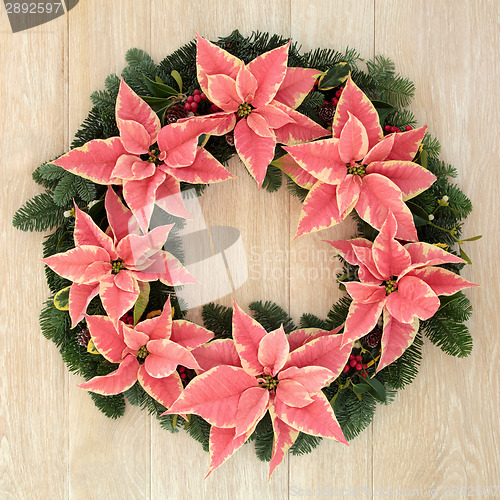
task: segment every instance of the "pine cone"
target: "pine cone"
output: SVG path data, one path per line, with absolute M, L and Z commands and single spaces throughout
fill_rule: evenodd
M 377 347 L 380 342 L 382 335 L 382 330 L 376 326 L 373 330 L 366 335 L 360 339 L 362 344 L 366 346 L 366 347 L 373 348 Z
M 77 334 L 77 343 L 83 347 L 87 348 L 89 342 L 91 338 L 91 336 L 90 332 L 88 328 L 84 328 L 82 331 Z
M 171 124 L 177 122 L 179 119 L 184 118 L 188 116 L 188 113 L 184 106 L 180 104 L 176 104 L 167 110 L 165 117 L 165 121 L 167 124 Z
M 335 112 L 335 107 L 330 103 L 324 103 L 323 105 L 319 106 L 318 111 L 318 113 L 321 119 L 326 122 L 330 122 L 333 120 Z

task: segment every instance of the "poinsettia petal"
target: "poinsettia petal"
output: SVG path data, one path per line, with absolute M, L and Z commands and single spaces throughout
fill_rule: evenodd
M 296 382 L 302 385 L 309 394 L 314 394 L 319 392 L 324 387 L 330 384 L 336 377 L 332 371 L 322 366 L 306 366 L 299 368 L 295 366 L 291 366 L 278 375 L 279 382 L 278 387 L 285 381 L 288 380 Z
M 137 380 L 137 375 L 139 367 L 139 363 L 135 357 L 128 354 L 120 364 L 117 370 L 107 375 L 95 377 L 87 382 L 80 384 L 79 387 L 104 396 L 119 394 L 133 386 Z
M 364 303 L 352 302 L 349 308 L 349 312 L 346 321 L 342 341 L 343 345 L 349 344 L 369 333 L 376 325 L 384 307 L 386 300 L 378 302 Z
M 338 185 L 336 190 L 339 213 L 344 217 L 353 210 L 356 204 L 360 194 L 362 182 L 359 176 L 348 174 Z
M 269 51 L 257 57 L 248 64 L 248 68 L 257 80 L 258 87 L 253 100 L 253 105 L 257 108 L 264 106 L 272 101 L 285 78 L 287 67 L 288 53 L 290 41 L 287 44 Z
M 140 180 L 127 180 L 123 182 L 123 196 L 135 217 L 136 217 L 143 232 L 147 232 L 155 204 L 157 188 L 165 181 L 166 174 L 157 170 L 153 176 Z
M 421 280 L 430 286 L 430 287 L 436 295 L 443 295 L 447 296 L 452 295 L 465 288 L 478 286 L 478 285 L 470 282 L 453 272 L 446 269 L 435 267 L 428 267 L 426 268 L 414 269 L 404 276 L 413 276 Z
M 114 247 L 112 238 L 106 234 L 97 226 L 89 215 L 80 210 L 75 203 L 75 220 L 74 237 L 75 247 L 86 245 L 105 248 L 111 259 L 116 259 L 116 253 Z
M 339 153 L 341 160 L 345 163 L 349 163 L 352 161 L 359 161 L 363 159 L 368 150 L 368 137 L 367 132 L 360 120 L 349 111 L 347 111 L 348 117 L 349 117 L 342 129 L 339 142 Z
M 371 255 L 371 248 L 373 243 L 365 238 L 355 238 L 348 240 L 338 240 L 332 241 L 324 240 L 330 244 L 339 255 L 349 263 L 353 265 L 360 265 L 365 261 L 359 259 L 355 251 L 355 247 L 359 247 L 366 250 L 366 255 Z
M 223 166 L 220 162 L 205 149 L 200 147 L 192 165 L 180 168 L 174 168 L 163 165 L 163 170 L 179 181 L 186 182 L 193 184 L 204 184 L 218 182 L 234 178 Z
M 141 125 L 145 130 L 149 137 L 148 146 L 154 143 L 161 128 L 161 124 L 159 118 L 149 105 L 130 88 L 122 77 L 115 107 L 117 125 L 122 135 L 122 125 L 124 121 L 134 121 Z M 127 148 L 128 151 L 132 151 Z
M 380 230 L 387 217 L 390 210 L 396 219 L 398 227 L 396 237 L 408 241 L 418 241 L 417 234 L 412 215 L 410 211 L 403 201 L 400 189 L 389 179 L 379 174 L 374 173 L 363 176 L 363 183 L 359 198 L 356 206 L 356 210 L 359 216 L 375 228 Z
M 193 379 L 167 413 L 171 414 L 182 413 L 195 413 L 208 421 L 211 425 L 224 428 L 235 427 L 237 405 L 240 397 L 247 389 L 259 386 L 256 377 L 248 374 L 243 368 L 222 365 L 213 368 Z
M 260 107 L 252 112 L 250 116 L 253 115 L 259 115 L 263 117 L 268 125 L 271 129 L 275 129 L 280 128 L 290 123 L 295 123 L 295 120 L 284 111 L 273 105 L 271 104 L 264 106 Z
M 99 288 L 99 293 L 103 306 L 107 313 L 113 320 L 117 320 L 133 307 L 139 295 L 139 289 L 137 285 L 134 291 L 126 291 L 119 287 L 115 282 L 115 275 L 110 275 L 100 281 Z
M 400 357 L 404 352 L 413 342 L 419 328 L 419 320 L 415 318 L 412 323 L 402 323 L 398 321 L 384 309 L 383 318 L 383 333 L 381 341 L 381 356 L 377 368 L 378 372 Z
M 372 303 L 377 302 L 384 300 L 386 293 L 384 286 L 369 283 L 351 282 L 344 282 L 344 287 L 345 285 L 347 291 L 354 301 L 364 304 Z
M 236 427 L 235 425 L 236 437 L 245 434 L 251 429 L 261 420 L 267 410 L 269 399 L 269 390 L 259 387 L 253 387 L 246 390 L 239 399 L 236 416 Z
M 119 157 L 113 170 L 112 177 L 119 179 L 134 180 L 140 180 L 151 176 L 155 173 L 156 167 L 153 163 L 140 160 L 138 156 L 125 154 Z
M 213 338 L 214 333 L 192 322 L 184 320 L 177 320 L 172 322 L 172 331 L 170 339 L 188 350 L 194 349 L 204 344 Z
M 370 100 L 359 88 L 352 80 L 351 76 L 349 76 L 338 103 L 332 124 L 333 136 L 337 138 L 341 136 L 341 132 L 349 118 L 350 113 L 360 120 L 366 131 L 368 138 L 368 151 L 383 139 L 383 133 L 379 121 L 379 116 L 375 108 Z
M 373 256 L 372 247 L 372 243 L 369 248 L 356 244 L 353 246 L 353 250 L 360 264 L 358 275 L 361 281 L 364 282 L 379 284 L 387 278 L 382 276 L 375 264 Z
M 308 68 L 292 67 L 287 67 L 285 77 L 274 99 L 294 109 L 298 107 L 313 88 L 315 82 L 318 76 L 322 73 L 317 70 Z
M 123 145 L 127 152 L 138 155 L 144 154 L 148 154 L 151 139 L 146 129 L 141 124 L 131 120 L 120 121 L 120 135 Z
M 243 119 L 238 122 L 235 128 L 234 134 L 235 146 L 239 156 L 243 162 L 248 171 L 261 187 L 266 174 L 267 168 L 274 156 L 276 142 L 274 138 L 268 137 L 262 137 L 255 133 L 248 125 L 247 120 Z
M 299 166 L 317 179 L 328 184 L 338 184 L 346 177 L 347 171 L 345 164 L 341 162 L 338 153 L 338 139 L 333 139 L 329 138 L 307 143 L 284 147 L 282 148 L 296 161 Z
M 221 365 L 227 365 L 237 367 L 241 367 L 241 362 L 233 340 L 231 339 L 218 339 L 194 349 L 192 353 L 201 368 L 201 371 L 207 371 L 214 367 Z
M 331 438 L 347 445 L 347 443 L 330 404 L 327 398 L 320 392 L 312 396 L 313 402 L 305 407 L 299 408 L 291 407 L 276 399 L 276 414 L 280 419 L 293 428 L 305 433 L 326 438 Z
M 223 428 L 212 426 L 210 430 L 209 446 L 210 456 L 210 467 L 205 479 L 217 468 L 225 462 L 229 458 L 245 443 L 249 436 L 247 434 L 243 434 L 236 437 L 236 432 L 235 428 Z
M 430 286 L 418 278 L 410 276 L 405 276 L 398 281 L 398 286 L 397 290 L 390 294 L 387 299 L 386 306 L 387 310 L 394 318 L 403 323 L 411 323 L 415 317 L 424 320 L 433 316 L 440 306 L 439 299 Z
M 258 83 L 256 78 L 244 63 L 243 63 L 240 68 L 236 77 L 236 91 L 239 98 L 239 102 L 243 103 L 244 102 L 251 104 L 253 103 L 258 87 Z
M 119 197 L 115 192 L 112 187 L 108 187 L 105 199 L 105 208 L 108 220 L 113 234 L 116 240 L 120 240 L 128 234 L 138 233 L 139 231 L 137 220 L 129 209 L 124 205 Z
M 317 338 L 324 336 L 337 334 L 343 326 L 339 326 L 333 330 L 324 330 L 316 328 L 307 328 L 295 330 L 288 334 L 287 338 L 289 345 L 290 353 L 297 349 Z
M 317 181 L 317 179 L 301 167 L 297 163 L 289 153 L 288 153 L 272 161 L 272 164 L 277 167 L 290 177 L 297 185 L 305 189 L 310 190 Z
M 86 285 L 75 283 L 71 285 L 69 296 L 69 312 L 71 320 L 71 328 L 74 328 L 84 317 L 84 315 L 90 302 L 99 292 L 99 284 L 91 285 Z
M 234 112 L 238 111 L 239 105 L 242 104 L 242 100 L 239 96 L 237 90 L 236 80 L 224 74 L 218 74 L 214 75 L 207 75 L 207 95 L 213 103 L 226 112 Z
M 166 408 L 170 408 L 182 393 L 183 389 L 182 381 L 177 371 L 166 377 L 160 378 L 151 377 L 147 372 L 145 365 L 143 363 L 138 370 L 138 381 L 146 392 L 152 397 Z
M 120 363 L 123 357 L 122 352 L 127 346 L 124 341 L 123 336 L 117 330 L 113 321 L 108 316 L 92 316 L 86 315 L 85 318 L 95 346 L 99 353 L 112 363 Z
M 248 315 L 233 301 L 233 308 L 234 306 L 232 321 L 233 336 L 236 349 L 241 360 L 242 366 L 247 373 L 257 376 L 263 373 L 264 369 L 258 358 L 259 349 L 259 345 L 263 339 L 267 334 L 266 330 L 254 319 Z
M 362 164 L 367 165 L 371 164 L 373 162 L 380 162 L 386 160 L 386 159 L 393 147 L 396 134 L 390 134 L 370 149 L 367 154 L 363 159 Z
M 412 262 L 413 265 L 432 266 L 448 263 L 464 263 L 464 260 L 450 253 L 435 245 L 424 242 L 419 242 L 417 243 L 410 243 L 405 245 L 405 248 L 411 256 Z
M 344 219 L 346 214 L 343 217 L 339 214 L 336 191 L 337 186 L 324 183 L 318 181 L 310 191 L 303 204 L 297 231 L 294 239 L 302 235 L 323 230 L 339 223 Z
M 421 142 L 426 132 L 427 126 L 424 126 L 417 129 L 394 134 L 394 144 L 389 154 L 385 159 L 389 160 L 412 161 L 415 157 L 418 151 Z
M 126 324 L 121 321 L 118 324 L 123 336 L 124 341 L 129 350 L 134 351 L 138 351 L 142 347 L 146 345 L 149 340 L 149 336 L 148 335 L 137 330 L 133 327 Z
M 168 286 L 177 286 L 189 283 L 199 283 L 187 270 L 180 262 L 180 261 L 168 252 L 164 251 L 160 251 L 151 258 L 151 263 L 148 267 L 138 271 L 133 271 L 138 280 L 143 281 L 154 281 L 158 279 Z
M 264 374 L 275 376 L 283 367 L 288 358 L 289 350 L 289 346 L 283 326 L 266 334 L 261 340 L 258 346 L 258 361 L 264 368 Z
M 134 292 L 138 289 L 137 281 L 130 271 L 126 270 L 123 270 L 114 276 L 114 281 L 116 286 L 122 290 L 128 292 Z
M 201 36 L 197 35 L 197 53 L 196 57 L 197 75 L 198 81 L 203 92 L 207 94 L 208 90 L 207 85 L 207 75 L 224 74 L 235 79 L 240 67 L 243 62 L 225 50 L 217 46 Z
M 333 335 L 321 336 L 307 343 L 290 353 L 289 359 L 285 365 L 287 369 L 293 367 L 303 369 L 312 366 L 327 368 L 333 374 L 333 378 L 337 377 L 347 362 L 352 346 L 348 343 L 343 343 L 344 340 L 342 335 Z M 307 383 L 302 384 L 308 387 Z
M 275 134 L 270 128 L 265 118 L 256 112 L 252 112 L 246 119 L 247 124 L 258 136 L 262 137 L 266 137 L 270 138 L 275 139 Z
M 171 340 L 175 342 L 177 341 L 172 338 L 172 332 L 173 326 L 171 305 L 169 296 L 163 307 L 161 314 L 152 318 L 147 319 L 138 323 L 135 328 L 148 336 L 149 340 Z
M 275 100 L 272 100 L 271 104 L 286 113 L 286 114 L 295 121 L 274 130 L 276 136 L 277 142 L 281 144 L 292 145 L 299 144 L 305 142 L 312 141 L 319 138 L 331 135 L 329 131 L 325 129 L 309 118 L 295 110 Z
M 175 123 L 182 124 L 186 124 L 188 133 L 198 136 L 203 134 L 220 136 L 226 134 L 235 128 L 236 120 L 236 116 L 234 112 L 218 112 L 208 115 L 203 115 L 190 117 L 182 119 Z
M 430 187 L 437 179 L 435 175 L 423 167 L 415 163 L 399 161 L 372 162 L 366 169 L 366 173 L 377 173 L 390 179 L 393 183 L 397 185 L 403 194 L 403 200 L 405 201 L 416 196 Z
M 276 389 L 276 400 L 281 402 L 290 407 L 301 408 L 312 403 L 313 401 L 305 387 L 297 381 L 289 379 L 282 379 L 279 383 Z
M 41 261 L 62 277 L 77 283 L 81 283 L 86 269 L 95 262 L 110 262 L 110 257 L 106 250 L 100 247 L 89 245 L 83 245 L 70 250 L 43 259 Z
M 286 453 L 293 444 L 299 435 L 299 431 L 291 427 L 287 424 L 277 417 L 274 402 L 270 402 L 269 409 L 273 427 L 274 435 L 272 457 L 271 456 L 269 478 L 270 478 L 275 469 L 282 461 Z
M 168 174 L 166 174 L 165 180 L 160 184 L 156 190 L 156 203 L 161 209 L 174 216 L 187 219 L 191 219 L 190 215 L 185 208 L 180 188 L 180 182 L 174 177 Z
M 171 375 L 176 369 L 178 365 L 193 369 L 198 369 L 200 368 L 190 351 L 176 343 L 166 339 L 152 340 L 147 343 L 147 349 L 149 353 L 145 360 L 144 364 L 149 375 L 155 378 L 162 378 Z
M 381 276 L 387 279 L 401 275 L 406 268 L 411 264 L 411 257 L 406 248 L 393 238 L 397 232 L 397 221 L 389 210 L 388 216 L 382 227 L 380 232 L 375 239 L 372 248 L 372 253 L 375 265 Z
M 112 177 L 112 173 L 115 167 L 117 161 L 120 156 L 127 153 L 120 138 L 118 137 L 112 137 L 104 140 L 98 139 L 92 140 L 80 147 L 73 149 L 52 162 L 54 164 L 61 167 L 70 172 L 81 177 L 88 179 L 98 184 L 120 184 L 118 180 Z

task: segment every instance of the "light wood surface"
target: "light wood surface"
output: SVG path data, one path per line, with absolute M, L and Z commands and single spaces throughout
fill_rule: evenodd
M 500 485 L 499 373 L 499 240 L 497 227 L 499 210 L 498 95 L 499 2 L 491 0 L 360 0 L 351 2 L 328 0 L 167 1 L 163 0 L 82 0 L 69 14 L 29 31 L 12 34 L 4 9 L 0 7 L 0 156 L 2 291 L 0 302 L 0 499 L 283 499 L 297 496 L 378 498 L 400 489 L 399 497 L 456 496 L 453 489 Z M 392 58 L 400 71 L 418 86 L 413 112 L 442 142 L 442 158 L 458 167 L 458 182 L 476 206 L 465 227 L 465 235 L 483 234 L 483 239 L 466 247 L 474 263 L 464 275 L 482 286 L 469 292 L 475 311 L 470 324 L 475 343 L 472 355 L 463 361 L 451 358 L 426 341 L 421 371 L 414 384 L 400 394 L 392 405 L 378 408 L 374 423 L 347 448 L 335 442 L 324 442 L 309 456 L 287 458 L 268 483 L 267 465 L 258 462 L 249 444 L 204 481 L 209 457 L 185 434 L 170 435 L 147 415 L 130 406 L 123 418 L 113 422 L 97 411 L 87 393 L 75 387 L 80 379 L 68 373 L 55 347 L 40 334 L 37 316 L 47 292 L 40 260 L 42 235 L 17 232 L 9 225 L 15 209 L 40 190 L 30 179 L 35 166 L 67 150 L 74 133 L 90 108 L 89 93 L 103 87 L 104 77 L 123 68 L 125 51 L 134 45 L 147 51 L 157 60 L 194 37 L 195 31 L 212 38 L 230 33 L 235 27 L 247 35 L 253 30 L 270 31 L 293 37 L 306 49 L 320 46 L 357 48 L 365 59 L 381 53 Z M 274 194 L 259 192 L 237 159 L 229 167 L 239 179 L 210 188 L 201 200 L 205 218 L 210 225 L 233 225 L 241 230 L 248 256 L 253 255 L 261 272 L 252 274 L 234 296 L 243 305 L 257 299 L 271 299 L 282 305 L 297 320 L 304 311 L 324 315 L 339 296 L 334 280 L 336 265 L 319 240 L 348 237 L 355 230 L 349 224 L 291 243 L 301 205 L 284 190 Z

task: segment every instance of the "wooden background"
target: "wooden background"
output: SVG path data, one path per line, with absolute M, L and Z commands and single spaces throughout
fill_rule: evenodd
M 498 2 L 455 0 L 359 0 L 350 2 L 335 0 L 249 0 L 243 1 L 82 0 L 68 15 L 26 32 L 12 34 L 4 8 L 0 8 L 0 178 L 2 289 L 0 304 L 0 499 L 173 499 L 180 498 L 283 499 L 297 496 L 373 498 L 401 489 L 400 496 L 429 496 L 428 488 L 435 497 L 456 496 L 454 488 L 495 486 L 500 484 L 499 375 L 499 240 L 497 227 L 499 210 L 498 99 Z M 464 274 L 483 286 L 467 292 L 476 310 L 470 325 L 476 343 L 472 356 L 463 360 L 452 359 L 427 341 L 420 374 L 412 386 L 399 394 L 392 406 L 378 408 L 374 423 L 347 448 L 335 442 L 323 442 L 311 456 L 287 458 L 267 483 L 267 465 L 258 462 L 249 444 L 204 482 L 209 457 L 185 434 L 170 435 L 137 408 L 128 408 L 125 416 L 117 421 L 108 420 L 94 406 L 88 394 L 76 387 L 80 379 L 68 373 L 55 347 L 39 333 L 38 311 L 48 292 L 40 263 L 42 235 L 17 232 L 9 224 L 17 207 L 40 190 L 30 179 L 35 166 L 67 150 L 73 135 L 90 108 L 89 93 L 102 87 L 106 75 L 123 69 L 125 51 L 134 46 L 147 50 L 157 61 L 199 33 L 212 38 L 230 33 L 236 26 L 244 35 L 259 29 L 293 37 L 306 49 L 327 45 L 342 50 L 347 46 L 356 47 L 366 59 L 381 53 L 394 59 L 398 69 L 417 84 L 414 112 L 442 142 L 443 158 L 459 168 L 459 183 L 476 207 L 465 228 L 465 236 L 483 233 L 483 239 L 465 247 L 474 263 Z M 244 305 L 258 298 L 275 300 L 297 319 L 305 310 L 323 316 L 339 295 L 332 279 L 337 264 L 325 254 L 319 239 L 348 237 L 354 229 L 349 225 L 290 244 L 301 207 L 283 188 L 278 194 L 259 193 L 237 160 L 230 169 L 241 176 L 236 182 L 211 188 L 203 199 L 204 214 L 211 225 L 229 223 L 241 229 L 247 250 L 255 255 L 263 274 L 254 275 L 235 295 Z

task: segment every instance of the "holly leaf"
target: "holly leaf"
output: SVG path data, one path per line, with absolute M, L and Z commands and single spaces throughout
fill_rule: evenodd
M 396 111 L 395 107 L 388 103 L 383 101 L 373 100 L 372 103 L 374 106 L 379 116 L 380 123 L 383 125 L 387 116 Z
M 174 96 L 178 96 L 179 92 L 169 86 L 165 84 L 157 77 L 155 82 L 147 77 L 148 76 L 143 75 L 144 80 L 147 87 L 154 96 L 162 98 L 166 98 Z
M 368 384 L 369 388 L 368 392 L 373 396 L 380 401 L 384 403 L 386 402 L 386 398 L 387 396 L 385 387 L 377 378 L 366 379 L 366 384 Z
M 347 80 L 350 70 L 349 64 L 346 62 L 340 62 L 336 64 L 325 73 L 321 77 L 318 84 L 318 89 L 322 91 L 330 90 L 334 88 L 339 86 Z
M 71 286 L 72 285 L 70 285 L 58 291 L 55 295 L 53 299 L 54 305 L 58 310 L 65 311 L 69 311 L 69 294 Z

